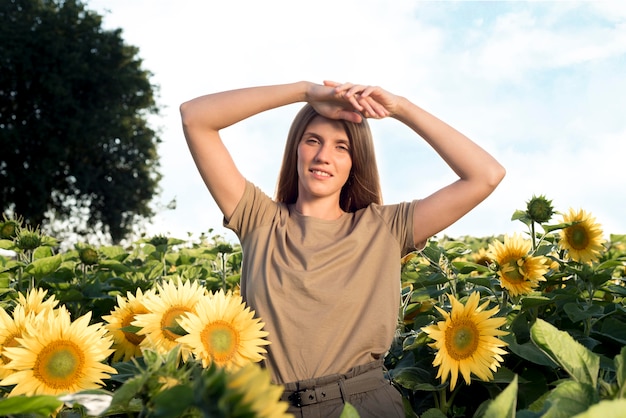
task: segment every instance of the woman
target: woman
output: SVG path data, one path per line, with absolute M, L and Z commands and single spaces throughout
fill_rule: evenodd
M 202 96 L 180 105 L 184 132 L 198 170 L 224 216 L 224 225 L 235 232 L 241 241 L 244 256 L 240 289 L 246 302 L 264 321 L 271 341 L 265 363 L 275 382 L 285 386 L 284 399 L 290 403 L 289 411 L 297 416 L 339 416 L 346 401 L 355 406 L 361 416 L 404 416 L 400 394 L 384 378 L 382 363 L 396 330 L 400 290 L 400 257 L 424 246 L 427 239 L 455 222 L 487 197 L 504 177 L 505 170 L 492 156 L 462 134 L 406 99 L 377 87 L 327 81 L 322 84 L 306 82 L 247 88 Z M 392 117 L 407 125 L 431 145 L 458 176 L 458 180 L 425 198 L 392 205 L 382 205 L 378 175 L 371 136 L 366 119 Z M 271 199 L 241 175 L 221 139 L 220 130 L 261 112 L 296 102 L 307 102 L 296 117 L 289 132 L 275 200 Z

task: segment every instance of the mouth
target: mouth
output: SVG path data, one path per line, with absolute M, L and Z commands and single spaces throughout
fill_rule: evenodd
M 331 177 L 333 176 L 329 173 L 321 170 L 315 169 L 310 169 L 309 171 L 313 174 L 320 177 Z

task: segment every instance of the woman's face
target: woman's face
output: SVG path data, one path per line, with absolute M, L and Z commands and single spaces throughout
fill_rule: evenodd
M 298 145 L 297 171 L 298 175 L 299 199 L 314 199 L 335 196 L 338 203 L 342 188 L 348 179 L 352 167 L 351 146 L 346 130 L 341 122 L 325 118 L 321 116 L 316 116 L 307 127 Z

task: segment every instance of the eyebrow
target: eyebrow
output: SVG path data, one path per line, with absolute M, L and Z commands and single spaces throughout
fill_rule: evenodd
M 303 138 L 307 136 L 311 136 L 320 139 L 324 139 L 323 136 L 313 131 L 305 131 L 302 136 Z M 330 139 L 336 143 L 340 144 L 344 144 L 350 146 L 350 140 L 347 138 L 342 138 L 338 139 Z

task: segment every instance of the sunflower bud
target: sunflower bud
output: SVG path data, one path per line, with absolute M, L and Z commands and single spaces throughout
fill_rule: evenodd
M 149 242 L 154 246 L 158 248 L 158 247 L 163 246 L 167 246 L 168 244 L 168 238 L 165 236 L 159 235 L 151 238 Z
M 24 251 L 34 250 L 43 244 L 42 236 L 38 229 L 25 228 L 20 230 L 17 234 L 16 246 L 20 249 Z
M 86 265 L 93 265 L 98 263 L 99 257 L 98 253 L 94 248 L 90 247 L 86 247 L 79 250 L 79 257 L 82 263 Z
M 0 223 L 0 239 L 12 239 L 16 237 L 19 229 L 19 223 L 14 220 L 7 220 L 7 221 Z
M 527 214 L 531 220 L 540 224 L 547 222 L 551 219 L 554 214 L 554 209 L 552 205 L 552 201 L 547 199 L 545 196 L 542 195 L 538 197 L 534 196 L 527 203 Z

